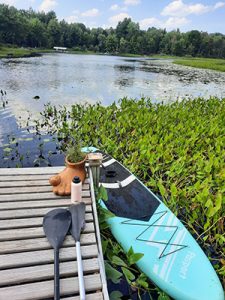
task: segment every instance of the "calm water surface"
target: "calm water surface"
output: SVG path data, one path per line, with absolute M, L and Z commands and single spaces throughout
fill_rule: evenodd
M 0 148 L 7 134 L 13 134 L 22 136 L 25 135 L 18 126 L 18 124 L 26 125 L 27 118 L 31 113 L 33 117 L 39 117 L 39 112 L 43 110 L 45 104 L 49 102 L 55 105 L 70 105 L 74 103 L 95 103 L 100 101 L 104 105 L 108 105 L 115 101 L 117 102 L 122 97 L 140 98 L 142 96 L 149 97 L 155 102 L 163 102 L 173 101 L 178 98 L 202 96 L 207 97 L 214 95 L 221 97 L 225 97 L 225 73 L 208 70 L 204 70 L 174 65 L 171 60 L 160 59 L 132 58 L 117 57 L 113 56 L 58 54 L 45 54 L 40 57 L 13 59 L 0 59 L 0 90 L 6 91 L 6 95 L 0 95 Z M 7 105 L 3 108 L 3 101 Z M 34 100 L 35 95 L 40 97 Z
M 41 57 L 14 59 L 4 59 L 0 60 L 0 89 L 7 91 L 7 96 L 11 111 L 18 117 L 23 110 L 34 112 L 38 112 L 43 109 L 43 104 L 49 102 L 57 105 L 62 104 L 70 105 L 75 102 L 87 102 L 94 103 L 100 100 L 105 106 L 125 96 L 136 98 L 143 96 L 151 97 L 155 101 L 174 101 L 177 97 L 192 96 L 190 97 L 201 95 L 207 97 L 211 95 L 216 95 L 220 97 L 225 94 L 225 74 L 223 73 L 206 70 L 202 70 L 173 65 L 171 61 L 165 60 L 130 59 L 126 58 L 109 56 L 85 55 L 59 54 L 46 54 Z M 41 98 L 38 101 L 32 98 L 37 95 Z

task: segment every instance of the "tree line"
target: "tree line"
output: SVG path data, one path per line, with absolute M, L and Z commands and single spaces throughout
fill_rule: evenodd
M 204 57 L 225 58 L 225 35 L 218 33 L 210 34 L 206 32 L 201 32 L 197 30 L 192 30 L 183 34 L 179 29 L 168 32 L 164 29 L 159 29 L 152 27 L 145 30 L 141 30 L 138 23 L 133 22 L 129 17 L 118 23 L 115 29 L 111 28 L 107 29 L 99 28 L 87 28 L 83 23 L 68 23 L 64 20 L 58 21 L 57 17 L 54 11 L 46 12 L 36 12 L 32 9 L 26 10 L 19 10 L 12 6 L 0 4 L 0 43 L 5 44 L 12 44 L 25 47 L 34 47 L 51 48 L 54 46 L 61 46 L 71 48 L 75 50 L 90 50 L 95 52 L 145 54 L 162 54 L 182 56 L 187 55 L 195 57 L 201 56 Z

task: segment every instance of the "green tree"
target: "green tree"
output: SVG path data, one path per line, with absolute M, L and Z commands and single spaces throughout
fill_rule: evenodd
M 47 27 L 47 32 L 49 36 L 49 43 L 50 47 L 56 46 L 60 44 L 61 37 L 60 26 L 57 20 L 55 19 L 51 19 L 48 24 Z
M 202 36 L 200 32 L 197 30 L 193 30 L 187 33 L 187 38 L 188 50 L 189 54 L 193 56 L 197 56 L 199 54 L 199 50 L 201 45 L 202 40 Z
M 29 20 L 29 30 L 27 38 L 27 42 L 30 47 L 44 47 L 48 46 L 47 36 L 46 32 L 46 28 L 42 22 L 37 18 L 33 18 Z
M 106 50 L 111 53 L 117 52 L 118 50 L 118 40 L 116 34 L 110 34 L 106 39 Z

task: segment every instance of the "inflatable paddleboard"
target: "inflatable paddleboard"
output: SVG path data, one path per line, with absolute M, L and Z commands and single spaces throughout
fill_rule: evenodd
M 195 240 L 184 226 L 162 201 L 148 189 L 130 172 L 121 164 L 113 158 L 106 154 L 92 147 L 94 151 L 103 153 L 103 160 L 100 175 L 101 184 L 107 189 L 108 197 L 108 201 L 105 202 L 101 201 L 101 205 L 115 214 L 115 216 L 107 220 L 113 235 L 127 253 L 131 245 L 135 253 L 143 253 L 144 255 L 137 263 L 138 268 L 147 275 L 152 281 L 169 295 L 177 300 L 224 300 L 224 294 L 222 286 L 215 271 L 204 253 Z

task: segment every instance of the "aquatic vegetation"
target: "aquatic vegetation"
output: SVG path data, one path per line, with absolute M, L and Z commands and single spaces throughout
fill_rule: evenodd
M 204 249 L 221 278 L 225 276 L 223 247 L 225 240 L 224 234 L 225 180 L 225 98 L 221 99 L 213 97 L 207 100 L 201 98 L 179 101 L 169 104 L 153 103 L 148 99 L 133 100 L 124 98 L 119 101 L 119 105 L 113 104 L 105 108 L 99 103 L 94 105 L 84 104 L 86 105 L 74 104 L 70 110 L 65 107 L 57 108 L 48 104 L 42 114 L 43 119 L 39 125 L 50 133 L 57 134 L 61 149 L 65 148 L 66 143 L 73 137 L 82 140 L 84 145 L 93 145 L 107 152 L 123 163 L 127 167 L 149 187 L 156 193 L 160 194 L 163 200 L 176 215 L 178 215 Z
M 225 60 L 223 59 L 202 58 L 182 58 L 180 59 L 175 59 L 174 63 L 176 64 L 193 67 L 198 68 L 209 69 L 225 72 Z
M 0 45 L 0 58 L 6 58 L 27 57 L 36 56 L 39 54 L 36 52 L 40 52 L 40 50 L 34 49 L 30 49 L 17 47 L 12 45 L 11 46 L 5 45 Z
M 98 103 L 93 105 L 87 104 L 75 104 L 70 108 L 64 106 L 58 107 L 47 104 L 41 114 L 41 119 L 27 123 L 27 128 L 35 132 L 40 154 L 48 159 L 47 146 L 49 142 L 52 148 L 49 152 L 50 162 L 57 162 L 71 139 L 81 140 L 85 146 L 95 146 L 110 154 L 120 161 L 157 194 L 182 221 L 196 239 L 209 258 L 221 280 L 224 281 L 225 275 L 225 257 L 223 248 L 225 241 L 224 231 L 225 209 L 225 98 L 221 99 L 212 97 L 208 99 L 199 98 L 174 102 L 170 104 L 153 103 L 148 99 L 137 100 L 124 98 L 120 100 L 118 104 L 114 103 L 109 106 L 105 107 Z M 18 160 L 21 155 L 21 141 L 14 138 L 4 147 L 5 157 L 10 160 L 12 154 Z M 109 247 L 117 247 L 115 243 L 108 242 Z M 135 273 L 135 282 L 141 274 Z M 26 160 L 26 153 L 21 159 Z

